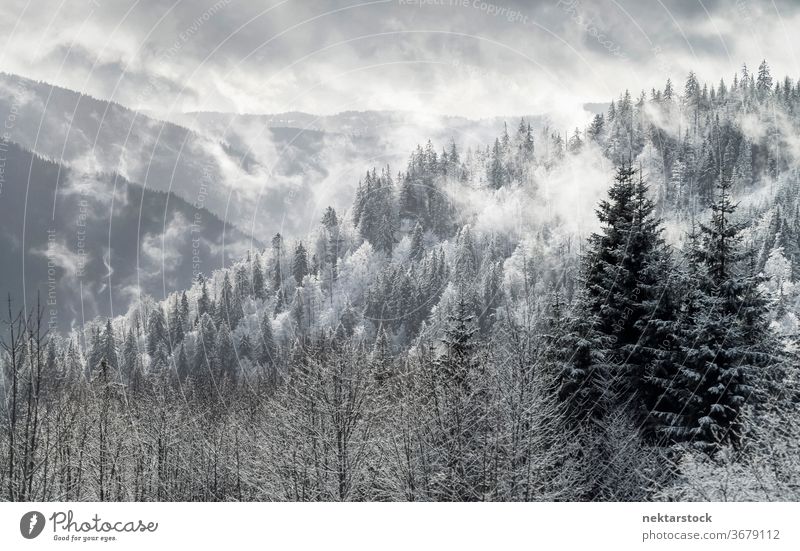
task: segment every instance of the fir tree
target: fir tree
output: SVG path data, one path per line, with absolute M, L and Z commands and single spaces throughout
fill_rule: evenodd
M 168 316 L 168 323 L 169 341 L 172 348 L 177 347 L 180 342 L 184 339 L 184 325 L 182 321 L 182 317 L 177 295 L 173 298 L 173 303 Z
M 502 187 L 506 184 L 506 168 L 504 164 L 504 155 L 500 140 L 496 138 L 491 154 L 491 159 L 487 169 L 487 180 L 488 184 L 491 188 L 498 189 Z
M 382 326 L 378 332 L 374 345 L 370 361 L 373 375 L 377 383 L 381 385 L 391 378 L 392 374 L 392 364 L 391 349 L 387 333 Z
M 284 310 L 286 299 L 284 294 L 283 283 L 283 273 L 282 269 L 283 261 L 283 238 L 279 232 L 272 238 L 273 260 L 274 263 L 273 268 L 272 279 L 274 291 L 276 295 L 276 299 L 275 312 L 277 313 Z
M 199 321 L 198 328 L 198 337 L 195 347 L 195 352 L 193 364 L 193 371 L 199 379 L 210 382 L 215 363 L 215 353 L 217 341 L 217 332 L 215 324 L 210 315 L 205 313 Z
M 202 318 L 204 314 L 214 315 L 214 310 L 213 305 L 209 296 L 207 285 L 205 280 L 201 274 L 198 274 L 197 279 L 200 285 L 200 295 L 197 302 L 198 318 Z
M 306 250 L 302 243 L 298 243 L 295 250 L 292 267 L 292 273 L 296 283 L 299 287 L 303 283 L 303 279 L 309 272 L 308 259 Z
M 556 343 L 562 356 L 562 368 L 557 375 L 558 396 L 564 406 L 564 416 L 568 426 L 574 428 L 601 423 L 608 411 L 611 400 L 610 384 L 611 380 L 610 367 L 606 360 L 605 348 L 601 335 L 596 328 L 600 323 L 592 310 L 588 292 L 584 291 L 579 296 L 575 305 L 576 316 L 566 316 L 563 324 L 567 331 L 566 335 Z
M 686 317 L 686 328 L 681 339 L 686 359 L 676 384 L 683 392 L 685 400 L 671 434 L 677 440 L 684 440 L 711 454 L 727 443 L 739 445 L 742 435 L 742 408 L 749 402 L 756 402 L 758 397 L 757 381 L 763 380 L 771 360 L 770 348 L 774 346 L 766 321 L 766 305 L 756 289 L 758 281 L 742 264 L 749 254 L 741 250 L 741 235 L 744 225 L 733 221 L 736 206 L 730 199 L 730 182 L 723 178 L 718 185 L 717 194 L 711 206 L 711 221 L 700 225 L 701 244 L 694 253 L 698 259 L 698 284 L 687 307 L 690 315 Z
M 424 235 L 423 229 L 419 222 L 417 222 L 412 233 L 409 258 L 413 260 L 419 260 L 423 257 L 425 252 L 423 239 Z
M 214 352 L 214 357 L 216 372 L 221 379 L 226 379 L 230 382 L 236 383 L 238 376 L 238 361 L 231 331 L 227 323 L 223 321 L 217 333 L 217 337 Z
M 772 92 L 773 80 L 771 76 L 769 67 L 765 59 L 759 65 L 756 83 L 756 89 L 759 95 L 759 98 L 763 100 L 765 98 Z
M 152 310 L 148 321 L 147 330 L 147 353 L 153 358 L 158 350 L 159 346 L 162 345 L 167 349 L 169 345 L 168 340 L 168 334 L 166 326 L 166 322 L 161 308 L 157 306 Z
M 217 321 L 217 326 L 223 322 L 227 323 L 230 328 L 236 328 L 244 315 L 242 301 L 238 293 L 234 291 L 228 272 L 226 270 L 223 280 L 222 290 L 219 302 Z
M 254 297 L 259 300 L 265 300 L 267 296 L 263 270 L 262 272 L 261 259 L 260 255 L 256 254 L 253 261 L 252 274 L 252 284 Z
M 187 295 L 184 290 L 181 294 L 180 307 L 179 311 L 180 315 L 180 321 L 184 334 L 189 328 L 189 323 L 190 307 Z
M 131 327 L 127 332 L 123 346 L 123 351 L 122 355 L 123 363 L 123 376 L 125 381 L 129 382 L 133 380 L 134 373 L 140 370 L 140 365 L 138 345 L 132 329 Z
M 259 331 L 257 358 L 258 363 L 262 366 L 267 374 L 267 379 L 274 384 L 276 381 L 275 372 L 276 374 L 277 349 L 273 334 L 271 316 L 266 312 L 261 321 Z
M 252 289 L 249 276 L 248 275 L 248 271 L 245 265 L 242 264 L 237 266 L 234 272 L 234 278 L 235 292 L 240 302 L 242 302 L 252 294 Z M 248 264 L 250 264 L 252 260 L 249 260 L 249 252 L 248 254 Z
M 176 367 L 177 375 L 179 380 L 185 380 L 188 376 L 190 372 L 190 369 L 187 356 L 185 350 L 184 344 L 181 343 L 176 363 Z
M 111 320 L 107 319 L 105 331 L 103 338 L 103 356 L 109 368 L 115 376 L 119 373 L 119 366 L 117 352 L 117 347 L 112 327 Z
M 601 349 L 593 352 L 585 348 L 581 360 L 583 373 L 596 364 L 608 365 L 608 373 L 599 372 L 600 379 L 607 379 L 616 400 L 628 406 L 630 412 L 637 421 L 644 422 L 658 397 L 658 389 L 653 387 L 651 379 L 660 344 L 672 322 L 672 313 L 661 305 L 665 289 L 664 270 L 669 274 L 669 264 L 661 234 L 660 221 L 654 217 L 655 206 L 647 196 L 647 187 L 640 175 L 637 183 L 633 168 L 624 166 L 618 169 L 615 181 L 609 190 L 609 199 L 602 201 L 596 214 L 603 225 L 601 232 L 591 236 L 582 276 L 585 291 L 578 304 L 579 334 L 572 338 L 584 344 L 599 341 Z M 592 320 L 592 326 L 586 326 L 587 320 Z

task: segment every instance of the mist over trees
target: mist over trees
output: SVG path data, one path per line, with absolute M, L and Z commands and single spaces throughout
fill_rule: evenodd
M 483 149 L 462 151 L 456 143 L 418 145 L 402 171 L 372 167 L 360 179 L 352 207 L 344 213 L 327 207 L 315 229 L 301 238 L 257 236 L 267 246 L 212 274 L 198 274 L 192 287 L 159 301 L 145 296 L 122 317 L 96 320 L 67 334 L 48 333 L 41 308 L 20 312 L 8 301 L 3 332 L 3 363 L 0 497 L 18 501 L 76 500 L 505 501 L 564 500 L 794 500 L 800 498 L 797 319 L 800 266 L 800 206 L 794 134 L 800 126 L 800 83 L 773 80 L 765 62 L 754 75 L 745 66 L 730 84 L 703 85 L 690 73 L 681 94 L 672 82 L 635 99 L 626 91 L 586 127 L 566 135 L 519 120 Z M 585 185 L 608 188 L 596 209 L 597 229 L 589 237 L 574 235 L 560 216 L 538 219 L 547 173 L 582 161 L 590 149 L 609 161 L 606 180 Z M 521 230 L 483 223 L 464 197 L 476 197 L 490 209 L 513 192 L 532 219 Z

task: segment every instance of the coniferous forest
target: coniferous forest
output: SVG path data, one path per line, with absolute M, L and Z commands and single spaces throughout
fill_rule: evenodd
M 800 177 L 796 137 L 800 127 L 800 82 L 773 77 L 765 61 L 753 72 L 746 66 L 730 78 L 706 84 L 696 76 L 636 95 L 625 90 L 586 126 L 568 132 L 522 119 L 498 126 L 496 139 L 478 148 L 421 139 L 404 166 L 364 166 L 349 208 L 328 207 L 304 235 L 257 235 L 259 244 L 222 268 L 197 272 L 191 287 L 157 297 L 140 294 L 125 313 L 57 331 L 47 325 L 45 298 L 22 305 L 10 296 L 2 311 L 2 400 L 8 414 L 0 416 L 0 499 L 16 501 L 792 501 L 800 499 L 800 391 L 798 375 L 800 287 Z M 548 213 L 548 197 L 558 197 L 551 175 L 580 169 L 590 154 L 604 159 L 600 172 L 578 171 L 578 189 L 603 189 L 592 221 Z

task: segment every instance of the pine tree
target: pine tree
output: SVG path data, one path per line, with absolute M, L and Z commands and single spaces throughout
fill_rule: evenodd
M 189 322 L 190 308 L 188 298 L 185 291 L 181 292 L 180 311 L 180 321 L 184 334 L 189 328 Z
M 566 335 L 556 343 L 562 355 L 562 367 L 557 375 L 558 396 L 564 407 L 564 417 L 568 427 L 576 428 L 601 422 L 608 411 L 612 397 L 610 391 L 611 369 L 606 360 L 605 348 L 601 335 L 596 328 L 599 324 L 597 317 L 593 312 L 588 292 L 584 291 L 578 297 L 574 309 L 576 316 L 565 315 L 563 325 L 567 330 Z
M 217 311 L 217 325 L 226 322 L 230 328 L 236 328 L 244 315 L 242 302 L 238 293 L 234 291 L 228 272 L 226 271 L 224 276 L 221 294 Z
M 340 234 L 340 228 L 337 213 L 332 207 L 328 207 L 325 212 L 322 219 L 322 224 L 326 231 L 324 256 L 323 260 L 324 264 L 327 268 L 327 278 L 329 281 L 329 289 L 332 294 L 334 282 L 338 277 L 338 261 L 339 257 L 343 252 L 343 240 Z
M 763 60 L 759 66 L 756 84 L 756 89 L 760 99 L 762 100 L 767 97 L 772 92 L 773 80 L 771 76 L 769 67 L 765 59 Z
M 321 221 L 321 224 L 329 231 L 338 226 L 338 219 L 336 211 L 330 206 L 328 206 L 323 214 Z
M 500 306 L 503 295 L 502 292 L 502 264 L 499 262 L 490 262 L 488 269 L 485 269 L 483 283 L 481 313 L 479 320 L 480 329 L 483 334 L 487 334 L 494 323 L 496 309 Z
M 697 136 L 699 121 L 699 112 L 701 101 L 700 87 L 694 72 L 690 71 L 685 86 L 683 99 L 687 109 L 692 113 L 693 121 L 694 135 Z
M 664 269 L 669 273 L 669 264 L 661 234 L 660 221 L 654 217 L 655 206 L 647 196 L 648 190 L 642 178 L 635 180 L 635 171 L 630 167 L 621 166 L 618 170 L 614 183 L 609 190 L 609 199 L 601 202 L 597 215 L 603 225 L 600 233 L 591 236 L 582 274 L 582 282 L 585 290 L 577 306 L 579 320 L 573 340 L 584 345 L 581 354 L 576 360 L 582 365 L 576 375 L 583 376 L 595 365 L 607 366 L 597 370 L 600 384 L 591 383 L 594 388 L 608 383 L 615 399 L 626 406 L 635 420 L 644 422 L 658 398 L 658 390 L 652 383 L 654 363 L 660 356 L 659 347 L 673 321 L 670 310 L 661 306 L 665 290 Z M 601 344 L 599 350 L 589 350 L 597 343 Z M 580 403 L 592 407 L 583 398 Z
M 286 299 L 284 294 L 283 283 L 283 273 L 282 269 L 283 261 L 283 238 L 279 232 L 272 238 L 273 260 L 274 264 L 272 278 L 274 291 L 276 295 L 276 301 L 275 312 L 277 313 L 284 310 Z
M 80 350 L 73 339 L 70 339 L 64 361 L 64 376 L 66 380 L 73 381 L 77 380 L 82 375 L 83 363 Z
M 592 141 L 596 143 L 600 143 L 603 136 L 604 126 L 605 122 L 603 114 L 596 114 L 593 119 L 587 132 L 587 139 Z
M 491 159 L 489 164 L 487 167 L 487 180 L 488 184 L 491 188 L 498 189 L 502 187 L 506 184 L 506 168 L 504 164 L 504 158 L 503 151 L 500 140 L 496 138 L 491 154 Z
M 169 341 L 172 349 L 176 347 L 184 340 L 184 325 L 182 321 L 182 317 L 177 295 L 173 298 L 173 303 L 168 316 L 168 325 Z
M 399 214 L 401 219 L 414 219 L 418 217 L 421 210 L 417 193 L 417 186 L 410 173 L 406 173 L 400 185 L 399 198 Z
M 654 373 L 653 382 L 660 389 L 661 394 L 652 411 L 652 417 L 660 426 L 656 430 L 665 443 L 690 441 L 693 437 L 694 423 L 691 414 L 693 410 L 702 401 L 696 393 L 697 386 L 703 379 L 706 367 L 706 355 L 701 343 L 698 339 L 704 330 L 704 297 L 700 282 L 705 276 L 700 239 L 696 224 L 693 220 L 691 230 L 688 235 L 683 253 L 686 263 L 685 269 L 680 273 L 677 291 L 680 295 L 678 327 L 676 334 L 679 362 L 671 367 Z
M 583 147 L 583 141 L 581 138 L 579 129 L 576 126 L 573 136 L 569 138 L 567 145 L 567 150 L 572 154 L 579 154 Z
M 409 257 L 410 259 L 418 261 L 423 257 L 425 252 L 423 239 L 424 233 L 421 224 L 417 222 L 412 233 Z
M 246 266 L 241 264 L 234 270 L 234 280 L 235 292 L 240 302 L 245 300 L 252 295 L 252 289 Z M 251 263 L 248 252 L 248 264 Z
M 295 281 L 298 286 L 302 285 L 304 277 L 309 274 L 308 259 L 306 250 L 301 241 L 296 247 L 293 260 L 292 271 Z
M 176 367 L 179 380 L 183 381 L 188 377 L 190 372 L 190 368 L 185 350 L 185 347 L 183 343 L 181 343 L 178 356 L 177 363 Z
M 391 255 L 396 242 L 395 235 L 396 230 L 393 215 L 387 210 L 382 217 L 378 225 L 377 233 L 375 237 L 374 243 L 377 249 L 385 251 L 387 254 Z
M 276 373 L 277 349 L 273 334 L 271 317 L 266 311 L 261 321 L 258 342 L 257 361 L 263 368 L 269 381 L 274 385 L 276 382 Z
M 169 351 L 166 344 L 160 340 L 156 345 L 155 351 L 151 355 L 148 375 L 157 378 L 161 376 L 169 370 L 170 366 Z
M 254 297 L 259 300 L 265 300 L 267 296 L 263 270 L 262 272 L 261 259 L 260 255 L 256 254 L 253 261 L 252 274 L 252 284 Z
M 213 373 L 215 362 L 215 353 L 217 341 L 217 331 L 213 320 L 207 312 L 200 319 L 198 325 L 198 337 L 195 346 L 195 352 L 193 364 L 193 373 L 201 380 L 210 382 Z
M 392 364 L 391 349 L 387 333 L 382 326 L 378 332 L 373 348 L 372 354 L 370 359 L 372 372 L 377 384 L 382 385 L 386 383 L 392 376 Z
M 214 315 L 214 311 L 213 305 L 210 299 L 206 282 L 202 275 L 203 274 L 198 274 L 197 279 L 201 287 L 197 305 L 197 315 L 199 320 L 205 314 Z
M 99 369 L 103 354 L 103 345 L 99 328 L 93 325 L 90 329 L 89 349 L 87 356 L 87 363 L 85 371 L 85 375 L 90 381 L 96 369 Z
M 103 358 L 106 362 L 107 366 L 111 369 L 114 376 L 116 376 L 119 372 L 119 366 L 117 352 L 117 348 L 112 325 L 110 319 L 107 319 L 105 333 L 103 336 Z
M 741 250 L 741 235 L 744 225 L 732 221 L 737 206 L 730 200 L 730 181 L 724 178 L 718 183 L 717 194 L 711 206 L 711 221 L 700 225 L 702 242 L 696 253 L 699 263 L 699 283 L 692 297 L 690 324 L 682 337 L 686 361 L 677 383 L 687 396 L 680 414 L 681 425 L 672 431 L 674 436 L 689 442 L 712 455 L 724 444 L 739 445 L 742 435 L 742 408 L 750 401 L 756 401 L 758 395 L 756 382 L 764 377 L 771 358 L 768 349 L 773 346 L 766 320 L 766 306 L 756 290 L 758 281 L 742 265 L 749 254 Z
M 135 337 L 132 328 L 128 329 L 123 346 L 123 372 L 124 380 L 130 383 L 133 380 L 135 372 L 140 371 L 140 363 L 138 345 Z
M 457 241 L 456 257 L 454 263 L 454 274 L 460 284 L 467 285 L 472 285 L 477 277 L 478 261 L 471 231 L 469 226 L 464 226 L 459 233 Z
M 238 361 L 234 345 L 232 333 L 227 323 L 223 321 L 217 333 L 216 345 L 214 350 L 215 370 L 220 379 L 226 379 L 230 382 L 235 383 L 238 378 Z
M 168 334 L 166 326 L 166 321 L 160 307 L 156 306 L 151 312 L 148 320 L 147 331 L 147 352 L 153 359 L 160 345 L 168 348 Z

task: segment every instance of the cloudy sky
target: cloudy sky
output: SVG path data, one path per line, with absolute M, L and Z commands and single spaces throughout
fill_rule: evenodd
M 583 102 L 608 101 L 624 88 L 639 90 L 662 85 L 668 76 L 681 82 L 691 68 L 705 81 L 728 80 L 744 61 L 753 68 L 765 57 L 776 75 L 800 76 L 800 65 L 793 36 L 800 22 L 800 6 L 790 1 L 638 0 L 562 1 L 462 0 L 71 0 L 3 0 L 0 6 L 0 70 L 54 83 L 137 108 L 161 111 L 211 110 L 244 113 L 274 113 L 295 110 L 326 114 L 347 110 L 400 109 L 477 117 L 559 111 Z

